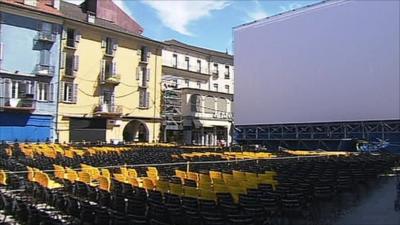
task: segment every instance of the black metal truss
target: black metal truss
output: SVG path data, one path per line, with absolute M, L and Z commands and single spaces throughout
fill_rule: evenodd
M 235 127 L 236 131 L 235 138 L 238 142 L 245 141 L 258 141 L 281 140 L 332 140 L 355 139 L 364 139 L 366 140 L 379 138 L 382 139 L 400 139 L 400 120 L 386 120 L 382 121 L 367 121 L 345 122 L 313 123 L 295 124 L 251 125 L 239 125 Z

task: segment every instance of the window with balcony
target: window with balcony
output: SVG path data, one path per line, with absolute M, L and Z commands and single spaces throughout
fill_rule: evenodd
M 225 67 L 224 78 L 226 79 L 230 79 L 230 69 L 229 65 L 226 65 Z
M 150 93 L 146 91 L 148 90 L 146 89 L 140 89 L 139 94 L 139 108 L 149 108 L 150 102 Z
M 185 57 L 185 66 L 188 71 L 190 68 L 190 62 L 189 57 Z
M 172 63 L 172 67 L 177 68 L 178 62 L 178 58 L 177 54 L 173 54 Z
M 202 70 L 201 65 L 201 60 L 197 60 L 197 72 L 201 73 L 201 68 Z
M 225 87 L 226 93 L 230 93 L 230 86 L 229 85 L 225 85 Z
M 190 83 L 189 79 L 186 79 L 184 80 L 185 84 L 186 87 L 190 87 Z
M 80 37 L 80 36 L 76 30 L 75 29 L 67 28 L 66 33 L 66 46 L 72 48 L 76 48 L 77 44 L 78 41 L 79 43 Z
M 52 99 L 50 92 L 52 92 L 52 90 L 50 90 L 50 86 L 52 86 L 48 83 L 39 82 L 37 86 L 37 100 L 40 101 L 51 101 Z
M 219 73 L 218 68 L 218 64 L 216 63 L 213 64 L 213 69 L 212 74 L 217 77 Z
M 53 32 L 53 25 L 49 23 L 43 22 L 42 21 L 40 30 L 38 32 L 36 40 L 41 41 L 52 43 L 56 41 L 56 36 Z
M 35 72 L 37 75 L 52 76 L 54 73 L 54 66 L 51 66 L 50 57 L 50 52 L 48 49 L 44 49 L 40 51 L 40 57 L 39 62 L 36 66 Z
M 63 81 L 61 82 L 60 91 L 60 99 L 62 102 L 69 103 L 76 103 L 77 101 L 77 97 L 78 85 L 71 82 L 67 82 Z
M 74 77 L 76 72 L 78 71 L 79 67 L 79 56 L 77 55 L 69 54 L 65 53 L 64 55 L 65 59 L 65 75 L 70 77 Z
M 213 84 L 213 87 L 214 91 L 218 92 L 218 84 Z

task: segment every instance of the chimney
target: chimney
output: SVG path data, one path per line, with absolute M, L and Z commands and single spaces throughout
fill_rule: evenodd
M 52 4 L 53 8 L 54 8 L 58 10 L 60 10 L 60 0 L 52 0 Z

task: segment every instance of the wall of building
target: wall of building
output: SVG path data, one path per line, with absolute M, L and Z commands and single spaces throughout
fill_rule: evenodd
M 160 89 L 162 60 L 160 55 L 161 51 L 153 44 L 134 38 L 109 31 L 93 29 L 84 25 L 68 23 L 65 26 L 78 30 L 81 36 L 80 40 L 75 51 L 75 55 L 79 55 L 79 67 L 74 82 L 78 83 L 77 101 L 76 104 L 60 103 L 59 114 L 59 137 L 61 141 L 69 141 L 69 129 L 68 118 L 69 116 L 90 118 L 94 116 L 94 108 L 99 105 L 100 101 L 101 89 L 106 86 L 100 83 L 100 78 L 102 63 L 105 49 L 101 46 L 102 41 L 107 37 L 117 40 L 118 46 L 115 52 L 113 59 L 117 66 L 117 73 L 120 77 L 120 83 L 114 86 L 114 101 L 116 106 L 122 107 L 121 118 L 108 118 L 114 120 L 121 120 L 122 124 L 130 121 L 124 117 L 143 119 L 152 134 L 150 141 L 154 140 L 158 141 L 158 132 L 153 132 L 154 125 L 150 121 L 160 118 Z M 139 82 L 136 78 L 136 73 L 139 62 L 139 56 L 137 52 L 143 46 L 150 47 L 151 53 L 147 67 L 150 69 L 150 77 L 147 90 L 150 92 L 150 106 L 146 109 L 139 109 Z M 122 133 L 125 125 L 113 126 L 107 128 L 107 141 L 113 140 L 122 140 Z M 112 89 L 113 85 L 106 85 Z M 68 78 L 61 78 L 65 80 Z M 61 74 L 63 75 L 64 69 Z
M 6 90 L 6 81 L 9 85 L 11 80 L 16 80 L 30 82 L 33 99 L 34 110 L 23 113 L 12 109 L 12 112 L 15 118 L 15 126 L 9 123 L 1 128 L 6 136 L 0 137 L 5 140 L 17 139 L 22 140 L 28 139 L 33 141 L 40 140 L 54 140 L 55 132 L 57 99 L 56 95 L 57 91 L 57 85 L 59 73 L 59 58 L 61 21 L 58 21 L 51 17 L 47 17 L 37 14 L 20 11 L 6 7 L 2 7 L 0 14 L 0 42 L 1 46 L 0 73 L 0 89 L 1 105 L 8 104 L 10 95 L 6 96 L 11 90 Z M 25 132 L 20 132 L 17 130 L 24 128 L 22 121 L 26 122 L 25 126 L 28 131 L 32 120 L 28 117 L 37 118 L 41 116 L 51 121 L 38 130 L 30 132 L 29 135 Z M 38 68 L 41 58 L 41 50 L 49 50 L 49 60 L 50 70 L 53 71 L 52 75 L 38 75 Z M 47 41 L 39 40 L 38 36 L 42 29 L 42 23 L 48 23 L 51 27 L 52 41 Z M 40 100 L 39 95 L 38 86 L 39 82 L 49 84 L 47 100 Z M 7 113 L 2 113 L 2 115 L 11 115 Z M 14 139 L 9 135 L 15 135 Z

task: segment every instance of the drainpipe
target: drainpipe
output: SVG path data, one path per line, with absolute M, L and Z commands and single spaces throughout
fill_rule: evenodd
M 160 107 L 158 106 L 156 106 L 156 102 L 157 86 L 157 72 L 158 58 L 157 54 L 159 50 L 160 49 L 156 48 L 156 54 L 155 59 L 156 57 L 155 64 L 155 70 L 154 85 L 154 89 L 153 106 L 153 136 L 153 144 L 155 141 L 155 123 L 156 111 L 156 107 Z
M 61 77 L 61 73 L 60 69 L 62 54 L 63 54 L 62 49 L 62 42 L 63 28 L 64 28 L 62 23 L 61 26 L 61 30 L 59 44 L 59 57 L 58 62 L 59 60 L 58 67 L 58 74 L 56 82 L 57 86 L 56 91 L 56 95 L 52 97 L 54 98 L 55 96 L 56 111 L 56 115 L 55 113 L 56 118 L 55 125 L 55 129 L 56 141 L 57 139 L 59 143 L 60 142 L 59 135 L 58 122 L 59 124 L 59 99 L 60 93 Z

